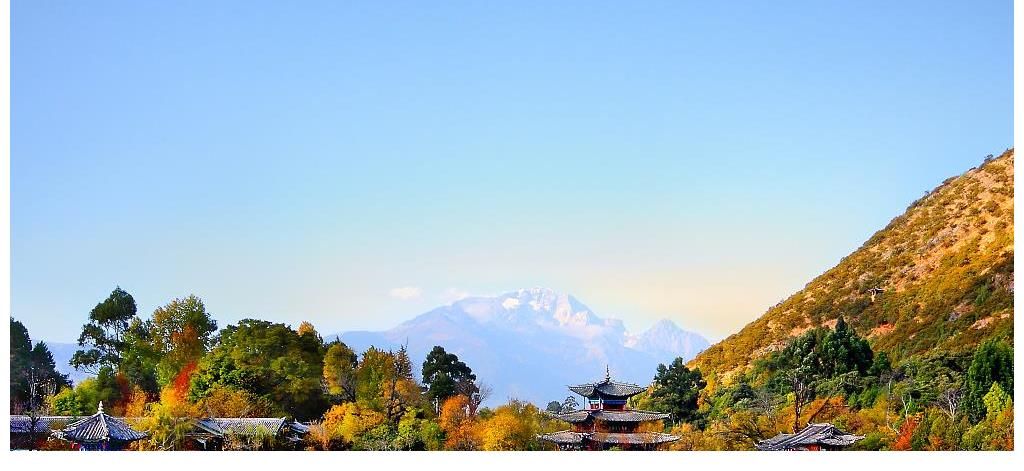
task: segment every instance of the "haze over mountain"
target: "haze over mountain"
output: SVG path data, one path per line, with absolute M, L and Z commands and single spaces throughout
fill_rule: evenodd
M 606 365 L 616 379 L 643 384 L 651 382 L 658 363 L 666 363 L 679 356 L 688 361 L 709 345 L 701 335 L 683 330 L 669 320 L 662 320 L 645 332 L 634 334 L 628 332 L 621 320 L 600 317 L 574 297 L 543 288 L 518 290 L 494 297 L 469 297 L 430 311 L 383 332 L 353 331 L 339 334 L 341 340 L 360 353 L 370 346 L 393 349 L 406 343 L 414 362 L 421 363 L 431 348 L 437 344 L 457 355 L 471 367 L 479 379 L 494 388 L 489 403 L 503 402 L 511 397 L 529 400 L 537 404 L 564 399 L 568 394 L 566 384 L 596 380 L 604 376 Z

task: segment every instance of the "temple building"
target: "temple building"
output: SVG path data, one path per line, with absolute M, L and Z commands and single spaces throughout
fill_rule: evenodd
M 87 417 L 59 416 L 43 416 L 34 418 L 22 415 L 11 415 L 10 420 L 11 449 L 86 450 L 118 450 L 127 448 L 130 442 L 146 436 L 138 430 L 143 417 L 114 417 L 104 414 L 98 414 Z M 235 418 L 212 417 L 189 420 L 192 426 L 176 449 L 191 450 L 250 450 L 254 449 L 299 450 L 304 449 L 304 441 L 309 431 L 308 425 L 286 418 Z
M 801 432 L 793 434 L 780 434 L 774 437 L 761 441 L 756 446 L 758 450 L 767 451 L 833 451 L 843 449 L 864 438 L 863 436 L 849 434 L 841 431 L 831 424 L 825 423 L 808 424 Z
M 132 442 L 146 438 L 147 434 L 133 429 L 122 420 L 112 417 L 104 413 L 101 401 L 96 414 L 68 424 L 64 428 L 52 431 L 54 437 L 71 443 L 79 450 L 122 450 Z
M 571 424 L 571 429 L 548 434 L 540 435 L 540 439 L 556 444 L 561 450 L 604 450 L 615 448 L 626 450 L 655 450 L 661 445 L 680 439 L 679 437 L 659 432 L 639 431 L 641 423 L 660 421 L 669 418 L 671 414 L 631 409 L 628 405 L 629 398 L 646 390 L 646 388 L 633 384 L 614 381 L 606 370 L 606 376 L 603 381 L 569 387 L 569 390 L 584 397 L 586 401 L 583 410 L 564 410 L 558 413 L 548 413 L 553 417 Z

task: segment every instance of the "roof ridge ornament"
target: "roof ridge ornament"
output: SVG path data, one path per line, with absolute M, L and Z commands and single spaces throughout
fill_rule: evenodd
M 607 363 L 606 365 L 606 372 L 605 381 L 610 381 L 611 377 L 610 376 L 610 367 Z
M 103 414 L 104 413 L 103 404 L 101 400 L 100 402 L 99 400 L 97 413 L 99 414 Z

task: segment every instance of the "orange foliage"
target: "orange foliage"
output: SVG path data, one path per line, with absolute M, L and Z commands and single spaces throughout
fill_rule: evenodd
M 911 440 L 914 433 L 920 422 L 920 417 L 913 416 L 907 418 L 904 422 L 896 439 L 892 446 L 891 450 L 902 451 L 911 450 Z
M 139 386 L 134 386 L 124 400 L 124 411 L 123 415 L 126 417 L 141 417 L 145 415 L 148 401 L 148 396 Z
M 446 448 L 452 450 L 475 450 L 479 444 L 478 431 L 475 426 L 473 416 L 469 414 L 470 399 L 463 395 L 457 395 L 447 399 L 442 406 L 439 419 L 439 425 L 446 434 Z
M 176 401 L 179 402 L 184 401 L 189 392 L 191 378 L 197 367 L 197 361 L 193 361 L 185 365 L 172 382 L 172 390 Z

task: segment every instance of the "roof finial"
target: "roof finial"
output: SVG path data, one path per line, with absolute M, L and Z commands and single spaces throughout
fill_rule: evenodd
M 100 414 L 104 413 L 102 401 L 99 401 L 98 406 L 98 412 L 96 412 Z
M 605 380 L 608 381 L 610 380 L 610 368 L 608 364 L 606 364 L 606 375 Z

